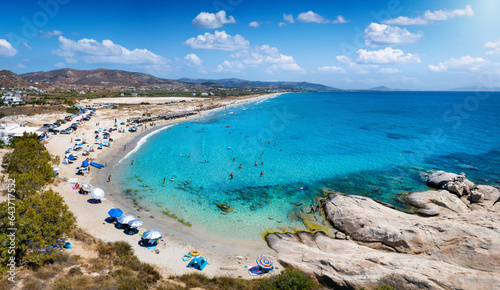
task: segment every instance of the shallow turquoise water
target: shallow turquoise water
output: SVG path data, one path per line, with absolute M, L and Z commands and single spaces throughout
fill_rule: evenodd
M 136 199 L 139 204 L 158 210 L 166 210 L 193 225 L 191 230 L 215 236 L 222 236 L 246 240 L 260 239 L 263 232 L 283 228 L 304 228 L 290 213 L 298 208 L 294 203 L 301 202 L 306 205 L 317 202 L 323 188 L 327 188 L 364 195 L 403 207 L 398 198 L 402 192 L 427 189 L 420 175 L 421 172 L 440 169 L 456 172 L 465 172 L 470 179 L 485 183 L 499 183 L 500 154 L 500 93 L 493 93 L 478 95 L 468 92 L 333 92 L 285 94 L 279 97 L 226 110 L 193 122 L 182 123 L 152 136 L 118 168 L 120 178 L 119 185 L 123 192 L 132 191 L 127 197 Z M 223 216 L 216 203 L 228 203 L 235 211 Z

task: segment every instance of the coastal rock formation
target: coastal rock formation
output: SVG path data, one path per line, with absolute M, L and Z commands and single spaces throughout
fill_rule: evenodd
M 280 264 L 286 267 L 291 266 L 313 274 L 322 284 L 335 289 L 360 289 L 364 287 L 371 289 L 387 283 L 397 289 L 499 289 L 500 281 L 497 273 L 475 270 L 428 258 L 424 255 L 410 255 L 379 251 L 348 240 L 337 240 L 325 235 L 321 231 L 314 234 L 303 232 L 299 232 L 295 234 L 270 234 L 265 237 L 269 246 L 278 252 Z
M 281 264 L 296 267 L 313 274 L 322 282 L 333 287 L 359 288 L 363 286 L 368 288 L 383 284 L 388 284 L 399 289 L 500 289 L 500 191 L 493 187 L 480 185 L 475 187 L 465 176 L 443 172 L 428 178 L 428 183 L 441 189 L 407 194 L 405 200 L 415 208 L 416 215 L 401 212 L 365 197 L 352 195 L 330 194 L 323 204 L 326 218 L 334 229 L 338 230 L 334 238 L 322 233 L 270 234 L 265 237 L 269 246 L 278 252 L 278 257 Z M 463 190 L 467 189 L 469 193 L 465 195 L 458 194 L 455 189 L 449 189 L 449 183 L 460 183 Z
M 465 194 L 469 194 L 472 189 L 474 188 L 474 184 L 466 178 L 464 172 L 459 175 L 442 171 L 438 171 L 428 176 L 427 181 L 427 185 L 434 188 L 441 189 L 446 189 L 451 192 L 461 196 Z

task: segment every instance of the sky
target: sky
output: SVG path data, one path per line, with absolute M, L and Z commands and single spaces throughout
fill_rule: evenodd
M 273 1 L 247 0 L 167 1 L 129 1 L 26 0 L 22 1 L 4 1 L 0 23 L 0 69 L 7 69 L 19 74 L 30 72 L 69 68 L 84 70 L 102 68 L 142 72 L 169 79 L 190 78 L 216 79 L 233 78 L 268 81 L 304 81 L 323 84 L 342 89 L 364 89 L 379 86 L 415 90 L 441 90 L 469 86 L 500 87 L 500 1 L 494 0 L 473 1 L 451 0 L 385 0 Z

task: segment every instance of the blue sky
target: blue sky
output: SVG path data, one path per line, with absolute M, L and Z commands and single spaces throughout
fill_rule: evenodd
M 261 1 L 251 0 L 165 1 L 103 1 L 49 0 L 31 1 L 4 1 L 0 23 L 0 68 L 20 73 L 50 70 L 67 67 L 82 69 L 108 68 L 149 73 L 161 77 L 175 79 L 184 77 L 217 79 L 233 77 L 252 80 L 310 81 L 344 89 L 370 88 L 376 86 L 420 90 L 438 90 L 475 85 L 500 86 L 500 1 L 493 0 L 475 1 L 414 1 L 393 0 L 377 1 L 315 1 Z

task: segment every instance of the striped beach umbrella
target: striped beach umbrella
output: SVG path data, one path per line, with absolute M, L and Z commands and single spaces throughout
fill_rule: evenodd
M 256 261 L 258 266 L 262 268 L 263 269 L 273 269 L 273 265 L 272 264 L 269 260 L 261 258 L 262 259 L 257 259 Z

